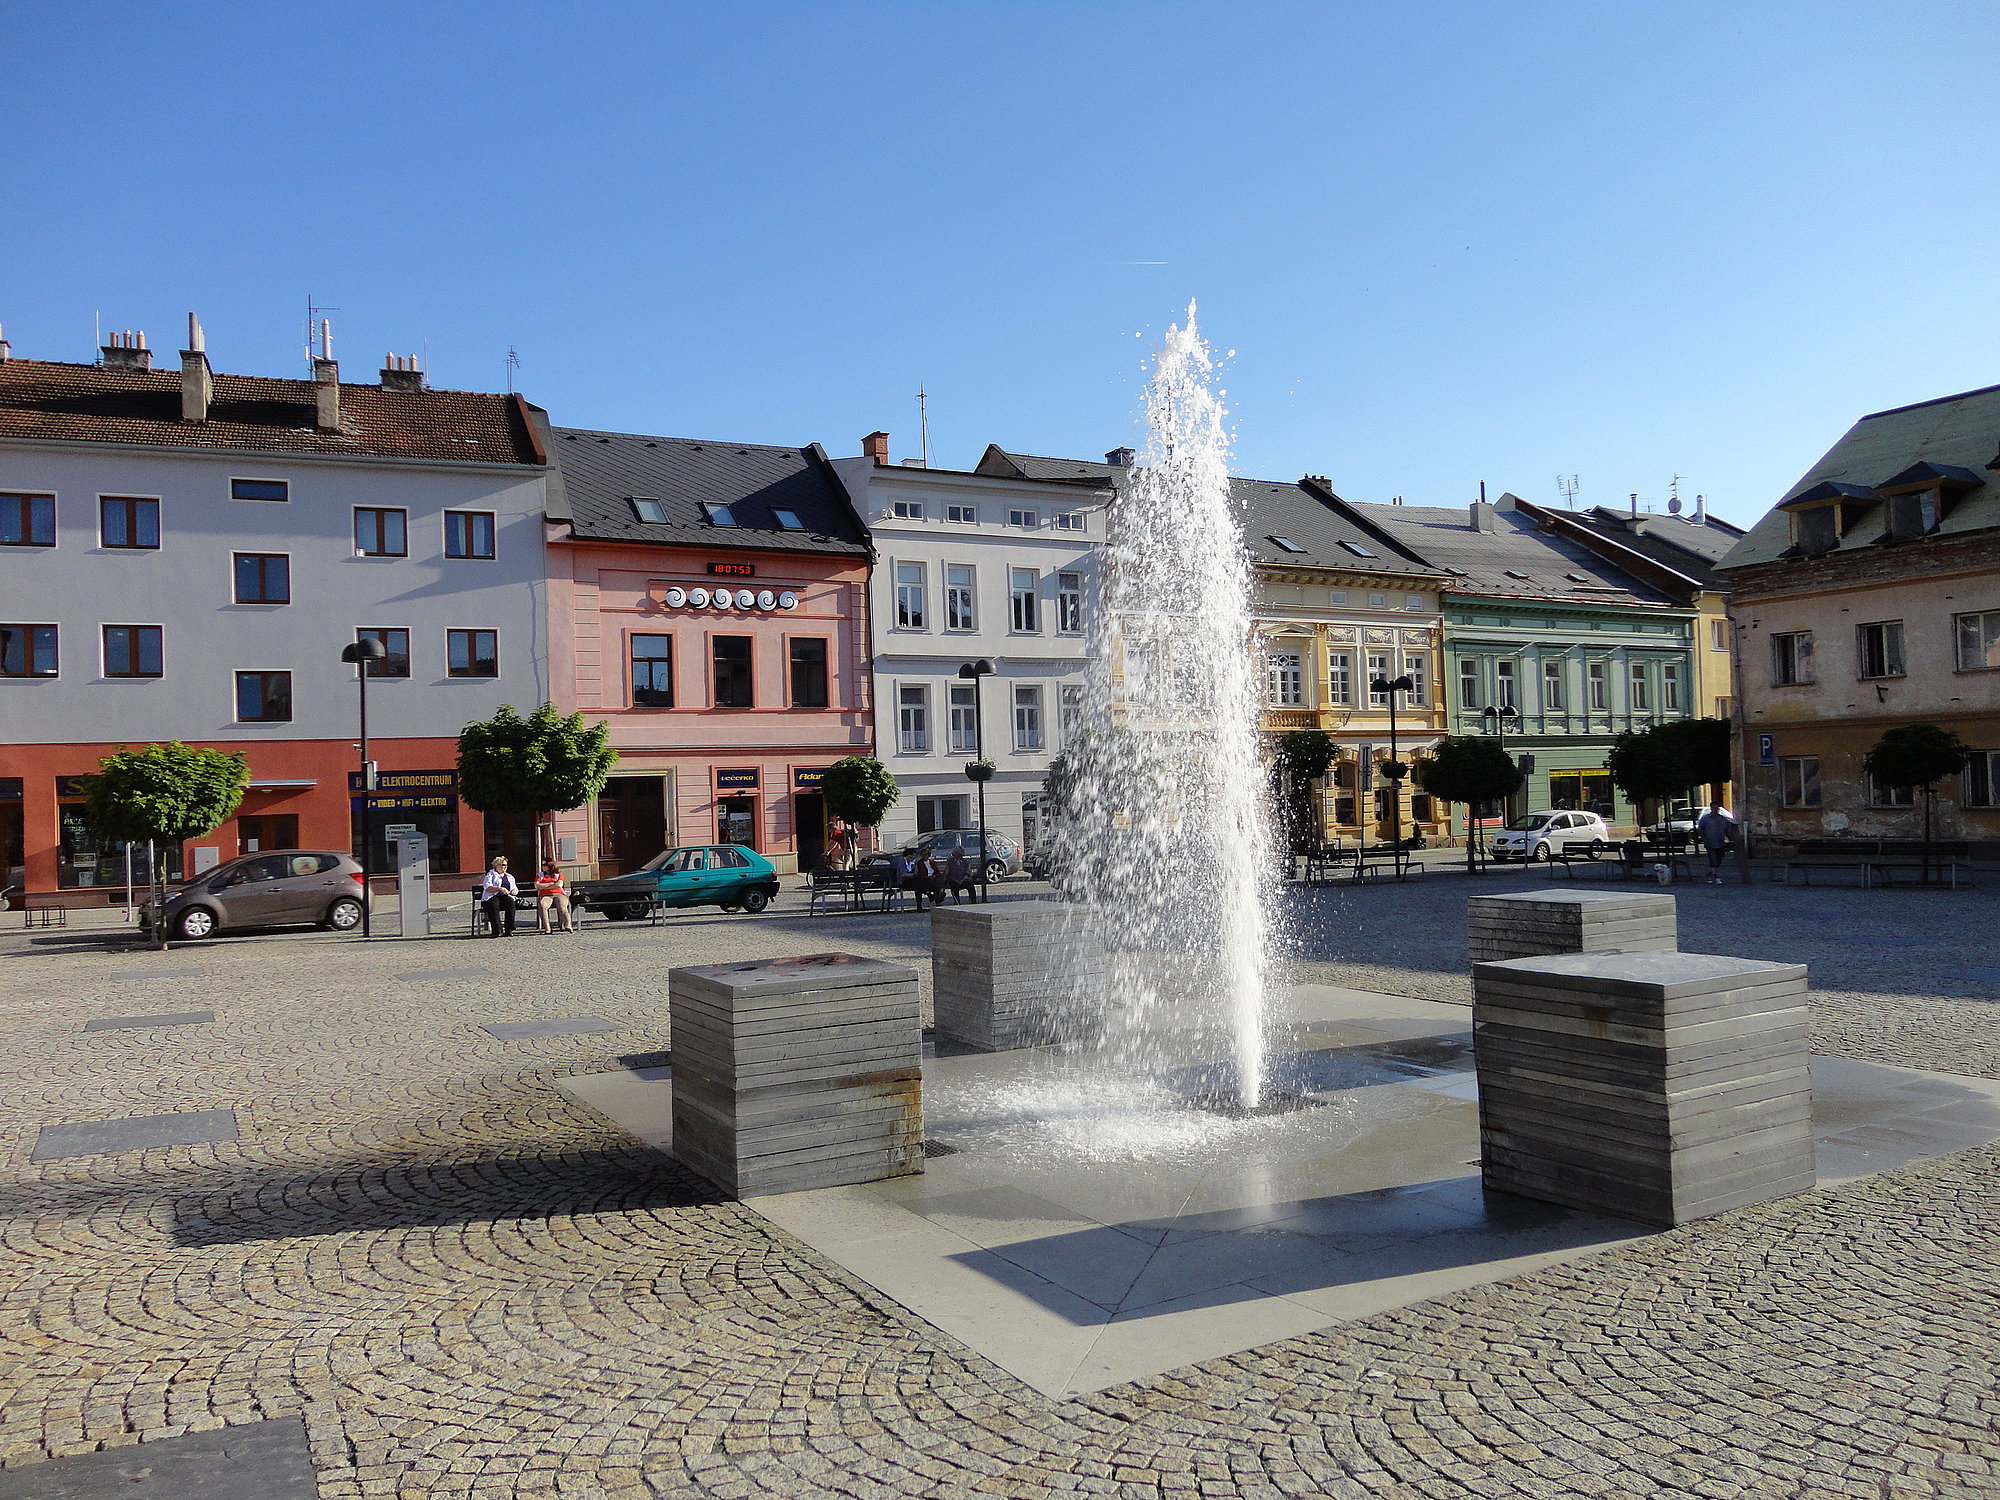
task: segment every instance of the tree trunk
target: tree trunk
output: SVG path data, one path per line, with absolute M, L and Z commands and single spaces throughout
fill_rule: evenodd
M 155 840 L 148 839 L 148 873 L 149 897 L 164 898 L 164 885 L 161 880 Z M 168 933 L 163 899 L 151 901 L 155 911 L 155 920 L 153 926 L 153 938 L 156 951 L 166 951 L 169 946 Z
M 1932 880 L 1932 841 L 1933 833 L 1932 818 L 1934 799 L 1934 785 L 1927 785 L 1923 788 L 1924 804 L 1923 854 L 1922 880 L 1927 886 Z

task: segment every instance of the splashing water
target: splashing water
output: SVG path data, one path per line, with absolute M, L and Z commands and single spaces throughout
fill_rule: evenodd
M 1212 356 L 1197 332 L 1192 303 L 1185 325 L 1169 328 L 1147 394 L 1148 447 L 1112 506 L 1087 699 L 1093 730 L 1069 751 L 1073 784 L 1055 839 L 1055 859 L 1069 892 L 1103 909 L 1107 936 L 1099 1060 L 1138 1074 L 1208 1062 L 1225 1050 L 1233 1064 L 1233 1103 L 1254 1108 L 1263 1100 L 1266 1064 L 1269 853 L 1258 742 L 1259 704 L 1252 654 L 1252 572 L 1230 496 L 1223 408 L 1211 386 Z

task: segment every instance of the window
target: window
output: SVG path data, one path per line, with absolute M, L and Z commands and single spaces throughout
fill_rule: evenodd
M 1404 607 L 1409 610 L 1422 611 L 1428 606 L 1425 596 L 1414 594 L 1406 594 L 1404 602 Z
M 236 673 L 236 718 L 242 722 L 290 722 L 292 717 L 291 694 L 291 673 L 287 671 L 242 671 Z
M 1542 663 L 1542 707 L 1544 712 L 1566 712 L 1565 674 L 1563 661 L 1559 658 L 1545 658 Z
M 1064 571 L 1057 574 L 1057 631 L 1066 634 L 1078 634 L 1082 633 L 1083 583 L 1081 572 Z
M 663 523 L 668 520 L 662 502 L 656 498 L 634 496 L 629 499 L 637 520 L 643 523 Z
M 289 557 L 282 554 L 234 554 L 234 599 L 237 604 L 286 604 L 290 602 L 289 583 Z
M 447 676 L 489 678 L 498 676 L 496 630 L 448 630 L 447 635 Z
M 1857 654 L 1860 677 L 1864 679 L 1898 677 L 1905 674 L 1904 657 L 1903 624 L 1899 621 L 1866 623 L 1857 627 Z
M 1629 665 L 1629 712 L 1649 712 L 1651 708 L 1651 680 L 1648 663 L 1633 660 Z
M 976 753 L 978 747 L 976 690 L 974 686 L 954 684 L 949 687 L 949 749 L 954 753 Z
M 1916 791 L 1914 787 L 1895 787 L 1886 785 L 1876 780 L 1874 775 L 1864 772 L 1867 788 L 1869 806 L 1877 808 L 1894 808 L 1911 807 L 1915 805 Z
M 1333 606 L 1342 606 L 1348 602 L 1348 593 L 1344 590 L 1328 590 L 1328 603 Z
M 898 714 L 899 748 L 903 753 L 927 753 L 929 749 L 929 727 L 928 723 L 929 689 L 926 685 L 906 684 L 898 688 Z
M 1604 661 L 1593 661 L 1587 664 L 1588 705 L 1589 711 L 1602 712 L 1609 710 L 1608 672 L 1607 665 Z
M 1308 550 L 1288 537 L 1273 534 L 1266 538 L 1280 549 L 1289 553 L 1304 553 Z
M 1386 608 L 1388 602 L 1386 593 L 1369 593 L 1368 602 L 1371 607 Z
M 1390 694 L 1376 690 L 1373 683 L 1388 678 L 1390 667 L 1390 657 L 1386 654 L 1367 654 L 1366 659 L 1369 689 L 1369 703 L 1371 707 L 1387 707 L 1390 701 Z
M 786 508 L 773 508 L 773 518 L 781 529 L 791 531 L 802 531 L 806 529 L 802 520 L 796 511 Z
M 1821 798 L 1818 756 L 1781 757 L 1778 763 L 1780 775 L 1781 805 L 1787 808 L 1813 808 L 1821 805 Z
M 1039 522 L 1039 513 L 1031 509 L 1010 509 L 1008 513 L 1008 525 L 1024 528 L 1035 528 Z
M 1517 707 L 1516 663 L 1508 658 L 1494 662 L 1495 686 L 1495 707 L 1501 709 Z
M 951 522 L 966 523 L 976 523 L 977 517 L 976 506 L 961 504 L 952 504 L 946 506 L 946 519 Z
M 1043 747 L 1043 689 L 1038 686 L 1016 686 L 1013 691 L 1014 748 L 1018 751 L 1040 751 Z
M 1065 745 L 1071 744 L 1081 732 L 1084 712 L 1083 699 L 1084 689 L 1081 684 L 1066 684 L 1059 687 L 1059 731 Z
M 107 625 L 103 627 L 103 670 L 105 676 L 123 678 L 157 678 L 163 676 L 162 653 L 162 626 Z
M 407 556 L 406 532 L 407 512 L 399 508 L 356 507 L 354 511 L 355 550 L 362 556 Z
M 1467 709 L 1483 708 L 1479 665 L 1476 659 L 1466 658 L 1460 660 L 1460 697 L 1461 707 Z
M 752 663 L 752 638 L 739 636 L 717 636 L 712 639 L 713 706 L 719 708 L 751 708 L 754 703 Z
M 918 562 L 900 562 L 895 565 L 897 626 L 904 629 L 919 630 L 926 628 L 925 594 L 925 566 Z
M 157 549 L 159 545 L 159 500 L 148 498 L 100 496 L 100 545 L 109 549 Z
M 446 557 L 466 559 L 493 559 L 495 555 L 494 517 L 491 513 L 446 511 Z
M 1036 570 L 1024 568 L 1012 568 L 1010 572 L 1010 607 L 1011 629 L 1017 633 L 1035 633 L 1039 631 L 1038 605 L 1037 595 L 1039 576 Z
M 1969 808 L 1993 808 L 2000 805 L 1995 793 L 2000 793 L 2000 752 L 1985 750 L 1974 750 L 1963 772 L 1962 789 L 1962 806 Z
M 27 546 L 55 546 L 55 498 L 49 495 L 0 494 L 0 545 Z
M 953 564 L 946 567 L 945 605 L 946 609 L 946 629 L 952 631 L 971 631 L 976 629 L 976 574 L 972 565 Z
M 1789 685 L 1808 684 L 1814 682 L 1813 663 L 1813 640 L 1810 631 L 1773 634 L 1770 639 L 1772 658 L 1772 685 Z
M 1663 711 L 1679 712 L 1682 706 L 1681 679 L 1681 669 L 1679 663 L 1663 663 L 1661 667 L 1661 698 Z
M 1726 619 L 1713 619 L 1709 622 L 1710 630 L 1710 649 L 1720 651 L 1729 650 L 1729 627 Z
M 0 624 L 0 676 L 11 677 L 56 676 L 58 670 L 57 647 L 57 627 L 52 624 Z
M 1271 650 L 1267 656 L 1268 692 L 1270 704 L 1281 707 L 1303 707 L 1305 703 L 1303 652 L 1297 650 Z
M 1717 697 L 1715 701 L 1715 717 L 1727 719 L 1733 715 L 1734 701 L 1732 697 Z
M 1085 516 L 1079 512 L 1056 513 L 1052 521 L 1056 530 L 1079 531 L 1085 529 Z
M 1964 671 L 2000 668 L 2000 611 L 1955 615 L 1956 657 L 1957 670 Z
M 1352 656 L 1345 652 L 1334 652 L 1329 654 L 1328 701 L 1329 705 L 1345 707 L 1353 704 Z
M 966 829 L 971 825 L 967 808 L 969 798 L 962 796 L 923 797 L 917 798 L 917 827 L 920 835 L 933 832 Z
M 411 674 L 409 635 L 408 629 L 393 628 L 363 627 L 356 630 L 356 640 L 374 639 L 382 644 L 386 653 L 383 657 L 371 659 L 366 666 L 367 675 L 372 678 L 408 678 Z
M 828 641 L 823 638 L 794 638 L 789 643 L 791 705 L 796 708 L 824 708 L 829 706 L 828 659 Z
M 675 706 L 672 667 L 672 636 L 665 634 L 635 634 L 629 636 L 631 697 L 633 706 L 639 708 L 671 708 Z
M 925 502 L 914 500 L 897 500 L 892 503 L 892 513 L 895 519 L 923 519 L 925 515 Z
M 701 508 L 707 521 L 715 526 L 736 526 L 730 504 L 718 502 L 701 502 Z
M 289 487 L 286 481 L 234 478 L 231 480 L 230 495 L 232 499 L 283 502 L 289 500 Z
M 1403 653 L 1403 675 L 1409 677 L 1412 685 L 1406 695 L 1406 702 L 1416 706 L 1426 706 L 1428 701 L 1427 658 L 1424 653 Z
M 1353 555 L 1364 557 L 1378 557 L 1377 553 L 1357 542 L 1343 539 L 1339 544 Z

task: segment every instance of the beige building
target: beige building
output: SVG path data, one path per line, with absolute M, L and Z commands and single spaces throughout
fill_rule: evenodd
M 1887 729 L 1925 721 L 1954 731 L 1978 752 L 1963 775 L 1939 786 L 1935 809 L 1939 836 L 2000 844 L 2000 484 L 1992 480 L 2000 434 L 2000 386 L 1864 416 L 1724 560 L 1742 701 L 1744 774 L 1751 833 L 1783 840 L 1844 835 L 1912 837 L 1921 831 L 1921 795 L 1872 783 L 1862 759 Z

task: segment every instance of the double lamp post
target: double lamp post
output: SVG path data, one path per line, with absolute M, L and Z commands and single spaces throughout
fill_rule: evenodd
M 361 781 L 362 936 L 372 937 L 373 804 L 376 782 L 373 763 L 370 758 L 367 707 L 367 682 L 372 662 L 387 657 L 386 645 L 378 636 L 365 636 L 344 647 L 339 660 L 356 666 L 359 704 L 359 746 Z

